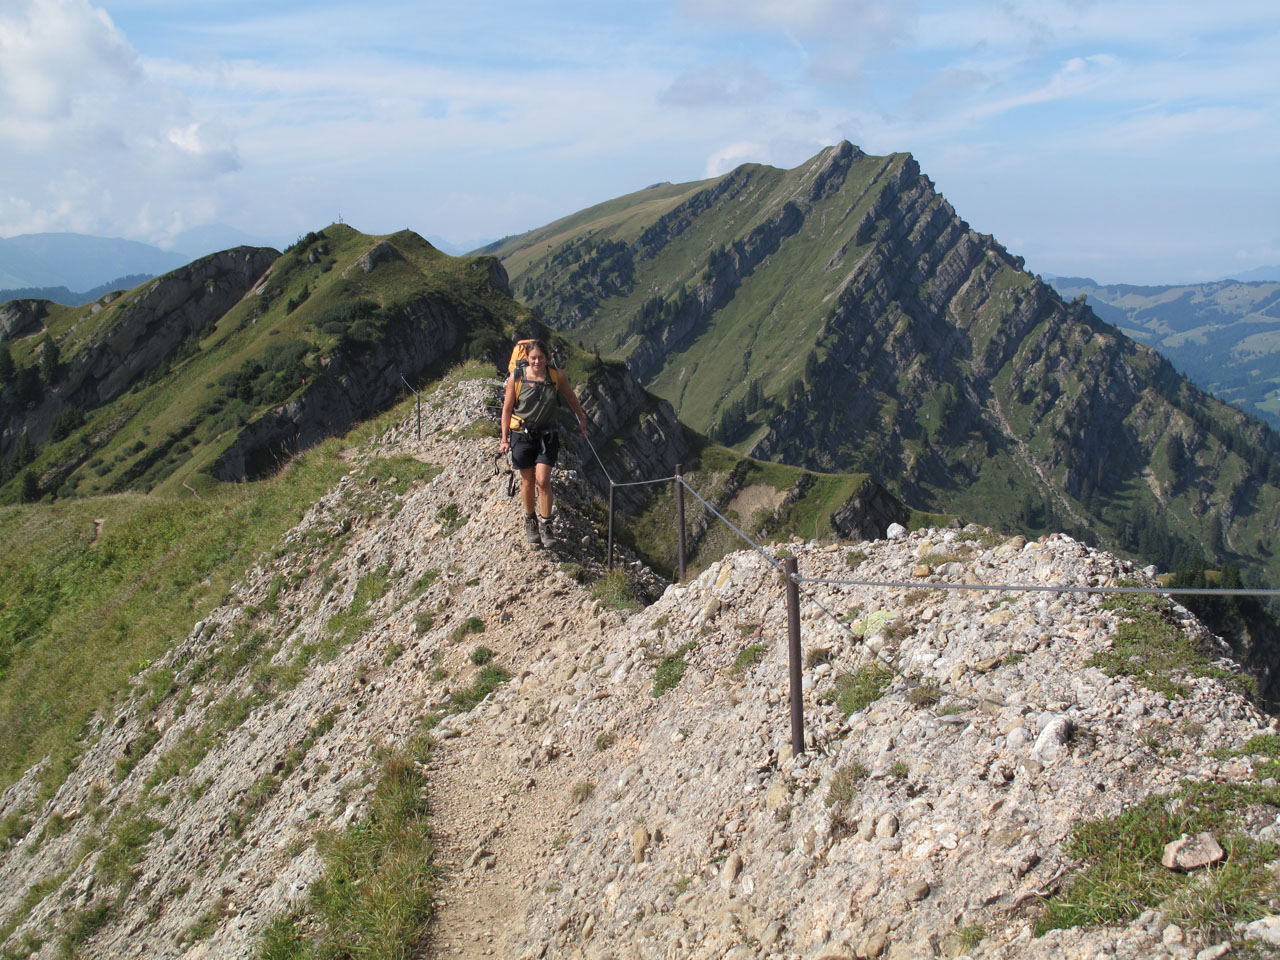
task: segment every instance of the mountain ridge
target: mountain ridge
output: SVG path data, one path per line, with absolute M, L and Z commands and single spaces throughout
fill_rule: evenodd
M 1123 284 L 1100 285 L 1087 278 L 1058 277 L 1051 283 L 1066 296 L 1083 296 L 1096 314 L 1134 339 L 1152 346 L 1206 391 L 1269 423 L 1274 429 L 1280 426 L 1280 282 L 1259 280 L 1245 282 L 1228 279 L 1205 284 L 1146 286 Z
M 1149 583 L 1134 566 L 1061 536 L 1005 538 L 972 526 L 858 543 L 785 542 L 807 577 L 921 582 L 921 590 L 892 593 L 837 583 L 803 588 L 807 754 L 790 754 L 782 581 L 759 553 L 734 553 L 641 611 L 620 610 L 587 591 L 556 554 L 528 553 L 491 461 L 492 437 L 475 436 L 499 381 L 453 383 L 421 442 L 409 406 L 348 457 L 348 471 L 170 652 L 138 668 L 132 690 L 89 722 L 82 757 L 44 803 L 36 765 L 0 794 L 0 818 L 12 826 L 0 855 L 0 910 L 6 947 L 95 958 L 142 948 L 151 956 L 245 957 L 275 943 L 316 949 L 328 930 L 311 895 L 333 879 L 332 843 L 376 832 L 380 768 L 430 797 L 441 860 L 381 869 L 415 911 L 348 934 L 366 945 L 396 929 L 403 952 L 451 949 L 454 955 L 645 957 L 933 956 L 943 953 L 1036 960 L 1102 951 L 1121 957 L 1151 956 L 1176 936 L 1198 950 L 1245 941 L 1233 918 L 1197 921 L 1197 878 L 1142 861 L 1144 892 L 1096 927 L 1054 914 L 1088 884 L 1090 859 L 1069 852 L 1078 830 L 1109 830 L 1134 802 L 1170 843 L 1178 830 L 1158 817 L 1169 802 L 1200 824 L 1192 783 L 1214 791 L 1219 826 L 1256 845 L 1270 843 L 1277 798 L 1258 785 L 1272 772 L 1276 723 L 1248 703 L 1223 646 L 1178 605 L 1116 603 L 1082 595 L 931 593 L 926 583 Z M 580 477 L 558 472 L 563 542 L 601 538 Z M 1179 656 L 1133 658 L 1132 624 L 1156 622 Z M 1262 859 L 1240 838 L 1232 851 L 1241 868 L 1261 869 Z M 441 866 L 446 879 L 425 902 L 417 890 Z M 428 724 L 438 743 L 424 754 L 414 745 Z M 1249 902 L 1265 912 L 1275 879 Z M 375 874 L 353 874 L 351 887 L 374 887 Z M 471 697 L 487 667 L 496 682 Z
M 1279 571 L 1270 544 L 1280 509 L 1280 440 L 1273 431 L 1198 390 L 1155 352 L 1129 340 L 1080 302 L 1066 301 L 993 238 L 971 230 L 906 153 L 872 158 L 846 141 L 788 172 L 749 164 L 720 178 L 672 187 L 645 207 L 642 192 L 602 204 L 493 248 L 509 267 L 513 289 L 570 339 L 628 362 L 646 386 L 672 403 L 683 420 L 743 453 L 820 470 L 864 470 L 892 481 L 893 493 L 919 507 L 996 523 L 1016 504 L 1016 522 L 1036 528 L 1043 522 L 1171 566 L 1200 554 L 1272 577 Z

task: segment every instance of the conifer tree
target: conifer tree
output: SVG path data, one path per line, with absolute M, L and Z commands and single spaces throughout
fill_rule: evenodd
M 21 500 L 25 503 L 29 503 L 33 502 L 39 498 L 39 487 L 37 479 L 33 470 L 28 470 L 23 473 L 21 484 Z
M 39 367 L 40 379 L 47 385 L 53 385 L 57 380 L 60 367 L 60 351 L 55 341 L 50 337 L 45 337 L 41 344 Z

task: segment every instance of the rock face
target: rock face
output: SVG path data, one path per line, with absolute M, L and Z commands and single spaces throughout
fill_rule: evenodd
M 117 307 L 117 316 L 84 351 L 75 355 L 57 392 L 69 401 L 88 410 L 118 396 L 140 377 L 155 370 L 184 340 L 207 329 L 251 289 L 279 255 L 274 249 L 241 247 L 207 256 L 146 285 L 130 300 Z
M 686 460 L 691 450 L 684 431 L 669 404 L 646 393 L 626 367 L 618 364 L 601 364 L 591 374 L 587 383 L 574 386 L 591 425 L 589 434 L 598 448 L 602 439 L 625 436 L 626 440 L 604 461 L 610 477 L 620 483 L 635 479 L 671 476 L 676 465 Z M 598 490 L 607 495 L 608 479 L 588 447 L 569 430 L 564 435 L 575 451 L 584 473 Z M 617 506 L 624 511 L 634 511 L 646 502 L 647 490 L 637 487 L 623 487 L 616 490 Z
M 407 742 L 428 710 L 446 709 L 426 775 L 446 874 L 432 936 L 440 951 L 521 958 L 930 957 L 946 954 L 1008 958 L 1196 956 L 1198 932 L 1163 923 L 1153 910 L 1115 928 L 1058 930 L 1033 938 L 1027 907 L 1077 865 L 1063 847 L 1073 828 L 1193 781 L 1222 785 L 1255 780 L 1271 761 L 1241 748 L 1277 726 L 1242 695 L 1224 646 L 1181 607 L 1158 601 L 1161 618 L 1211 669 L 1169 666 L 1172 697 L 1104 667 L 1121 640 L 1125 609 L 1097 595 L 921 589 L 906 592 L 831 582 L 803 584 L 801 618 L 806 752 L 794 755 L 790 738 L 784 581 L 759 553 L 735 553 L 637 613 L 607 609 L 566 571 L 569 561 L 599 574 L 600 529 L 581 512 L 590 492 L 579 471 L 557 471 L 561 548 L 552 554 L 524 545 L 517 509 L 492 473 L 492 440 L 468 438 L 467 427 L 485 419 L 496 383 L 471 380 L 444 394 L 420 443 L 411 418 L 353 453 L 351 471 L 206 619 L 138 677 L 138 690 L 92 724 L 79 765 L 43 805 L 35 768 L 0 795 L 0 820 L 25 824 L 0 852 L 0 910 L 11 949 L 40 940 L 34 955 L 50 959 L 79 916 L 103 917 L 79 945 L 79 956 L 244 958 L 270 920 L 298 907 L 323 867 L 315 835 L 356 822 L 368 808 L 367 771 L 380 746 Z M 1102 585 L 1147 579 L 1130 564 L 1064 536 L 1004 539 L 972 526 L 854 543 L 787 542 L 804 579 L 902 582 L 927 557 L 932 584 Z M 480 639 L 511 677 L 470 712 L 449 712 L 452 696 L 478 674 L 468 654 Z M 372 464 L 387 455 L 420 457 L 444 469 L 402 491 Z M 847 715 L 827 693 L 843 675 L 879 678 Z M 1274 808 L 1238 826 L 1251 840 L 1274 838 Z M 118 839 L 143 833 L 122 877 Z M 359 592 L 364 618 L 342 618 Z
M 27 299 L 10 300 L 0 306 L 0 342 L 26 336 L 39 331 L 43 326 L 42 321 L 47 312 L 48 301 Z
M 864 485 L 832 515 L 832 524 L 841 536 L 852 540 L 875 539 L 885 536 L 888 529 L 895 524 L 904 524 L 908 518 L 908 512 L 901 502 L 892 496 L 878 484 L 869 479 Z
M 342 432 L 385 407 L 405 390 L 405 377 L 413 377 L 448 355 L 458 341 L 462 319 L 444 302 L 422 299 L 403 308 L 404 316 L 374 348 L 356 355 L 335 354 L 330 360 L 326 376 L 313 383 L 296 400 L 272 410 L 245 427 L 213 471 L 220 480 L 235 481 L 269 473 L 290 456 Z

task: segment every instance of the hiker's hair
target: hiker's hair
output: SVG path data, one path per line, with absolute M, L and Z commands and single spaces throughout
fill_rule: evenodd
M 541 349 L 549 364 L 551 359 L 551 351 L 547 344 L 542 340 L 534 339 L 527 346 L 525 352 L 526 357 L 535 350 Z

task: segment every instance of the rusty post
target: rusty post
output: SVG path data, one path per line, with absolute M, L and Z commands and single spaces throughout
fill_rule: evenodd
M 607 554 L 607 569 L 612 570 L 613 566 L 614 546 L 614 517 L 615 487 L 614 483 L 610 480 L 609 495 L 608 519 Z
M 677 516 L 678 562 L 678 582 L 684 582 L 686 574 L 686 552 L 684 490 L 682 468 L 682 464 L 676 464 L 675 469 L 675 489 Z
M 791 735 L 793 755 L 798 756 L 804 752 L 804 728 L 799 601 L 798 585 L 795 579 L 798 569 L 796 557 L 785 557 L 784 562 L 785 586 L 788 622 L 788 647 L 791 707 Z

